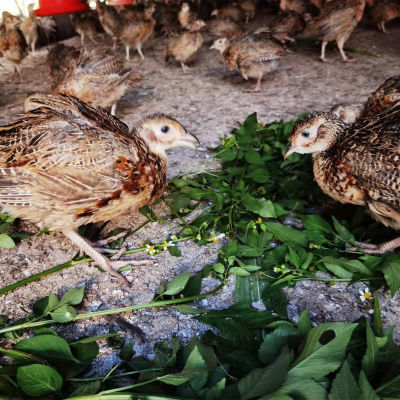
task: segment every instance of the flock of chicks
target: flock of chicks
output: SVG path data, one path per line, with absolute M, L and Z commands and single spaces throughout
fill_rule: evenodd
M 57 44 L 49 50 L 47 60 L 54 94 L 40 94 L 29 97 L 25 103 L 26 113 L 20 120 L 0 128 L 0 207 L 6 212 L 52 230 L 61 231 L 106 271 L 117 277 L 123 284 L 128 282 L 116 271 L 128 261 L 118 261 L 119 251 L 114 260 L 103 255 L 111 249 L 98 248 L 77 233 L 77 228 L 85 223 L 107 221 L 129 209 L 135 210 L 152 203 L 162 195 L 166 183 L 167 159 L 165 150 L 178 146 L 196 147 L 198 140 L 173 118 L 163 114 L 153 114 L 140 121 L 130 133 L 126 125 L 114 116 L 117 102 L 128 88 L 136 85 L 140 78 L 115 55 L 105 55 L 97 51 Z M 188 3 L 183 3 L 176 12 L 167 4 L 126 7 L 119 11 L 97 0 L 97 16 L 104 30 L 112 39 L 114 49 L 120 41 L 125 47 L 128 61 L 131 47 L 144 59 L 142 48 L 158 25 L 162 33 L 170 36 L 165 57 L 177 60 L 185 72 L 188 63 L 196 57 L 204 41 L 203 34 L 206 29 L 213 42 L 211 48 L 219 50 L 227 67 L 240 72 L 245 79 L 257 78 L 256 90 L 260 90 L 260 84 L 264 75 L 276 68 L 277 62 L 285 53 L 284 44 L 299 35 L 322 40 L 321 59 L 325 61 L 325 45 L 331 41 L 336 41 L 342 57 L 346 61 L 343 45 L 363 15 L 366 0 L 313 0 L 313 8 L 321 11 L 314 18 L 304 15 L 312 3 L 301 0 L 281 0 L 281 13 L 267 26 L 247 34 L 238 23 L 251 21 L 256 11 L 255 0 L 244 0 L 212 11 L 213 20 L 207 23 L 196 15 Z M 400 187 L 397 166 L 399 149 L 396 141 L 400 116 L 400 76 L 388 81 L 371 96 L 365 105 L 339 106 L 329 113 L 319 113 L 308 116 L 296 125 L 286 155 L 296 152 L 315 153 L 314 169 L 317 182 L 327 194 L 338 200 L 366 206 L 378 220 L 395 228 L 400 229 L 400 205 L 397 194 Z M 21 28 L 33 51 L 37 38 L 26 32 L 17 18 L 5 11 L 0 30 L 0 45 L 4 58 L 15 65 L 16 72 L 20 74 L 19 65 L 24 56 L 26 43 Z M 92 14 L 79 14 L 70 18 L 84 45 L 86 36 L 94 43 L 97 34 L 96 19 Z M 377 252 L 390 250 L 399 245 L 399 241 L 377 248 L 366 245 L 366 251 Z M 390 12 L 377 23 L 385 31 L 385 21 L 394 16 L 396 8 L 386 3 Z M 179 22 L 182 31 L 173 35 L 174 18 Z M 142 265 L 150 260 L 129 260 L 129 264 Z M 111 107 L 111 115 L 102 108 Z M 23 24 L 30 26 L 29 17 Z

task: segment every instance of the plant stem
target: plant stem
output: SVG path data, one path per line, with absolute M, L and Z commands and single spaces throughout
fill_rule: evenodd
M 118 308 L 87 313 L 79 314 L 70 322 L 75 322 L 81 320 L 109 315 L 118 314 L 145 308 L 162 307 L 188 302 L 207 297 L 219 291 L 224 286 L 226 282 L 224 281 L 214 289 L 210 291 L 194 296 L 191 296 L 183 298 L 166 300 L 157 301 L 141 304 Z M 24 329 L 35 328 L 56 323 L 57 322 L 51 319 L 50 320 L 46 320 L 34 322 L 28 322 L 17 325 L 10 326 L 0 329 L 0 334 Z

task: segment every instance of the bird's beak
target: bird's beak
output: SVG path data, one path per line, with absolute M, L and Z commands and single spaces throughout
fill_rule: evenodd
M 193 150 L 197 150 L 197 145 L 201 144 L 197 137 L 193 134 L 189 132 L 186 131 L 184 137 L 183 136 L 180 140 L 180 144 L 183 146 L 189 147 L 195 149 Z
M 212 44 L 209 49 L 215 49 L 217 48 L 213 45 L 215 44 Z
M 288 141 L 290 142 L 287 144 L 286 150 L 284 156 L 285 161 L 289 156 L 295 152 L 295 147 L 292 141 Z

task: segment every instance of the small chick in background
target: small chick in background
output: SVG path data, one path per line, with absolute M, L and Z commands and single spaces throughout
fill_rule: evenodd
M 17 74 L 22 82 L 22 75 L 20 67 L 20 64 L 27 55 L 27 44 L 22 33 L 18 28 L 20 22 L 18 18 L 6 11 L 2 13 L 2 26 L 0 26 L 0 49 L 3 54 L 3 57 L 5 61 L 13 66 L 14 70 L 12 78 L 13 80 Z
M 258 80 L 253 92 L 261 92 L 261 82 L 265 75 L 270 73 L 277 69 L 279 59 L 286 55 L 284 47 L 267 33 L 253 33 L 245 36 L 231 44 L 227 38 L 217 39 L 210 48 L 219 50 L 221 54 L 223 63 L 231 70 L 237 70 L 246 81 L 250 78 Z
M 290 12 L 281 13 L 276 16 L 269 22 L 268 27 L 264 29 L 266 32 L 270 32 L 272 36 L 277 40 L 282 43 L 291 42 L 295 42 L 295 37 L 304 30 L 306 23 L 303 15 L 293 11 L 288 11 Z M 264 28 L 260 28 L 255 32 L 262 32 Z
M 224 37 L 230 40 L 238 39 L 244 35 L 244 31 L 240 28 L 238 24 L 230 20 L 222 19 L 213 19 L 207 23 L 207 38 L 210 38 L 211 42 L 219 38 Z
M 92 43 L 96 43 L 97 27 L 97 22 L 94 16 L 88 13 L 82 13 L 75 13 L 71 15 L 71 21 L 75 30 L 80 36 L 81 41 L 81 45 L 84 46 L 85 44 L 85 37 L 88 37 Z
M 117 46 L 118 41 L 121 28 L 122 19 L 114 7 L 107 5 L 99 0 L 96 0 L 96 7 L 99 19 L 100 22 L 105 32 L 112 38 L 113 44 L 113 49 L 115 50 Z
M 60 231 L 89 256 L 105 271 L 116 277 L 124 286 L 129 284 L 117 271 L 124 265 L 147 265 L 152 262 L 148 260 L 109 260 L 86 239 L 78 234 L 77 229 L 83 224 L 107 221 L 129 210 L 136 211 L 141 207 L 152 203 L 162 195 L 165 187 L 168 162 L 165 150 L 181 146 L 195 148 L 199 140 L 189 133 L 178 121 L 164 114 L 154 114 L 142 119 L 130 133 L 127 125 L 104 110 L 91 107 L 75 97 L 67 95 L 44 95 L 30 99 L 34 109 L 20 120 L 0 128 L 1 141 L 0 146 L 0 208 L 11 215 L 31 221 L 42 228 L 47 227 L 52 231 Z
M 367 3 L 370 8 L 370 13 L 373 20 L 377 25 L 380 30 L 384 33 L 388 33 L 385 26 L 386 23 L 398 18 L 400 18 L 400 3 L 392 0 L 367 0 Z
M 178 14 L 178 19 L 179 23 L 182 28 L 186 28 L 197 20 L 197 16 L 190 8 L 189 4 L 186 2 L 184 2 Z
M 178 37 L 170 40 L 167 46 L 166 62 L 168 62 L 170 57 L 172 57 L 181 64 L 182 69 L 184 73 L 187 72 L 188 68 L 187 64 L 193 61 L 198 54 L 204 41 L 202 33 L 200 31 L 206 27 L 206 23 L 201 20 L 197 20 L 190 24 L 187 28 L 187 32 L 185 32 Z
M 94 51 L 89 51 L 83 48 L 79 49 L 62 44 L 58 44 L 50 49 L 47 58 L 47 62 L 52 82 L 52 91 L 57 92 L 71 94 L 78 97 L 83 101 L 91 104 L 95 106 L 100 106 L 104 108 L 111 108 L 111 114 L 115 115 L 117 103 L 129 88 L 136 87 L 141 78 L 130 69 L 126 69 L 118 56 L 106 56 L 102 53 Z
M 39 37 L 39 33 L 38 30 L 39 26 L 37 20 L 37 18 L 34 12 L 34 4 L 32 3 L 28 5 L 28 11 L 29 15 L 24 20 L 20 26 L 21 31 L 23 34 L 27 44 L 34 54 L 37 41 Z
M 132 20 L 124 21 L 121 28 L 120 33 L 120 38 L 126 49 L 126 60 L 130 61 L 130 49 L 131 47 L 135 48 L 141 58 L 144 59 L 144 56 L 142 50 L 143 45 L 151 36 L 153 34 L 156 23 L 155 19 L 153 18 L 153 14 L 155 11 L 155 5 L 151 4 L 144 10 L 142 18 L 136 20 Z
M 223 19 L 228 19 L 233 21 L 237 23 L 242 21 L 243 19 L 243 12 L 240 7 L 237 6 L 233 4 L 229 5 L 227 5 L 221 8 L 213 10 L 211 14 L 211 16 L 212 16 Z
M 320 59 L 325 62 L 329 61 L 325 58 L 325 51 L 326 47 L 329 42 L 336 42 L 338 49 L 344 62 L 351 61 L 344 52 L 344 45 L 359 22 L 362 18 L 365 6 L 365 0 L 332 0 L 324 7 L 319 15 L 307 21 L 305 30 L 297 37 L 302 38 L 314 38 L 322 41 Z

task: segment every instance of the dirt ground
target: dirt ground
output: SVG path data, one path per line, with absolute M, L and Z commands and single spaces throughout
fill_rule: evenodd
M 130 126 L 145 115 L 157 111 L 171 114 L 199 137 L 202 144 L 198 151 L 178 149 L 170 152 L 169 177 L 216 167 L 207 149 L 216 145 L 220 137 L 255 110 L 262 122 L 293 118 L 302 112 L 328 109 L 336 103 L 361 101 L 389 76 L 400 73 L 400 24 L 389 25 L 390 35 L 384 35 L 372 27 L 359 27 L 347 43 L 347 47 L 378 53 L 379 57 L 351 53 L 354 63 L 342 63 L 337 51 L 328 51 L 327 56 L 332 63 L 319 62 L 319 50 L 305 49 L 296 50 L 283 59 L 278 70 L 264 81 L 261 94 L 246 93 L 255 83 L 244 81 L 224 67 L 218 54 L 204 46 L 197 60 L 186 75 L 177 64 L 164 64 L 165 43 L 163 39 L 155 38 L 144 48 L 145 60 L 141 61 L 137 54 L 129 64 L 145 76 L 140 88 L 128 92 L 118 105 L 117 115 Z M 199 248 L 195 243 L 181 243 L 182 258 L 175 258 L 166 253 L 155 256 L 159 265 L 135 268 L 127 274 L 132 285 L 131 290 L 123 288 L 109 276 L 85 264 L 72 267 L 0 297 L 0 313 L 15 318 L 24 315 L 23 308 L 28 309 L 35 300 L 51 293 L 60 295 L 70 288 L 85 285 L 87 289 L 81 312 L 141 303 L 151 301 L 158 286 L 170 280 L 179 273 L 200 270 L 205 264 L 215 262 L 218 250 L 218 244 Z M 364 314 L 368 316 L 371 306 L 360 302 L 358 290 L 364 286 L 360 284 L 347 288 L 345 284 L 332 286 L 308 281 L 298 284 L 296 288 L 287 290 L 290 316 L 296 320 L 303 309 L 308 307 L 315 322 L 338 320 L 353 320 Z M 13 250 L 0 250 L 0 288 L 69 260 L 76 254 L 77 249 L 59 233 L 25 239 Z M 0 72 L 0 124 L 12 123 L 22 111 L 25 98 L 31 93 L 50 90 L 45 61 L 46 49 L 42 49 L 34 55 L 29 55 L 22 63 L 23 83 L 11 82 L 11 72 Z M 122 316 L 128 321 L 142 329 L 145 334 L 145 342 L 136 341 L 137 354 L 148 354 L 155 343 L 175 335 L 183 341 L 194 334 L 203 332 L 207 327 L 173 310 L 159 310 L 150 309 Z M 127 240 L 128 248 L 138 247 L 145 241 L 159 242 L 174 232 L 176 221 L 162 225 L 150 224 Z M 97 319 L 63 327 L 62 332 L 67 336 L 106 332 L 109 320 Z M 385 292 L 381 294 L 385 324 L 400 326 L 400 295 L 390 300 L 390 295 Z M 201 307 L 224 308 L 234 301 L 234 279 L 220 294 L 202 301 Z M 134 213 L 127 213 L 109 224 L 108 229 L 123 227 L 132 230 L 145 219 Z M 98 365 L 105 370 L 114 361 L 114 357 L 103 357 Z M 37 231 L 35 227 L 24 223 L 22 229 Z M 76 37 L 67 41 L 67 44 L 80 45 Z M 206 281 L 207 287 L 213 287 L 218 283 L 210 279 Z M 109 49 L 100 35 L 99 46 Z M 158 206 L 155 211 L 162 215 L 166 210 Z

